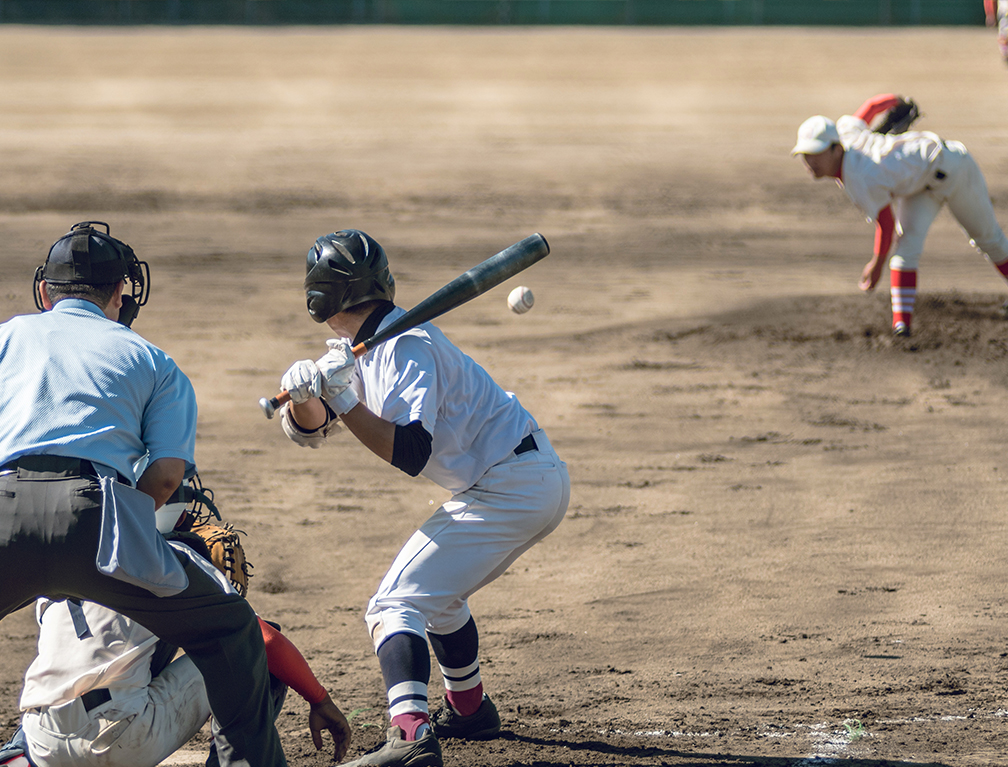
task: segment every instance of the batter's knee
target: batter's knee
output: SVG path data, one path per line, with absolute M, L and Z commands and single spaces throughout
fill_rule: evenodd
M 426 620 L 420 612 L 406 606 L 393 606 L 377 604 L 373 598 L 364 617 L 376 653 L 386 638 L 398 633 L 409 633 L 422 637 L 426 637 Z

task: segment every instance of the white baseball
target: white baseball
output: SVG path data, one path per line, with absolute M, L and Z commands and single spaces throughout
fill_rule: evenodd
M 514 312 L 521 315 L 531 309 L 534 304 L 534 296 L 531 290 L 525 286 L 518 286 L 509 293 L 507 301 L 508 307 Z

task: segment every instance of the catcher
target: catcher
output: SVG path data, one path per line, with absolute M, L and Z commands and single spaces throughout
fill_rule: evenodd
M 202 674 L 185 654 L 176 658 L 177 647 L 168 645 L 133 620 L 93 602 L 57 601 L 41 598 L 35 605 L 39 626 L 38 655 L 27 670 L 21 700 L 22 724 L 0 752 L 0 764 L 21 767 L 60 767 L 74 765 L 100 765 L 104 767 L 154 767 L 194 737 L 211 716 Z M 211 515 L 220 520 L 210 492 L 193 476 L 159 511 L 158 526 L 174 548 L 214 578 L 224 591 L 246 592 L 248 571 L 238 533 L 229 525 L 213 523 Z M 275 625 L 259 619 L 267 654 L 274 711 L 279 713 L 289 685 L 311 705 L 308 723 L 316 750 L 323 747 L 322 730 L 332 733 L 336 762 L 345 755 L 351 736 L 347 720 L 311 671 L 305 659 Z M 208 767 L 219 764 L 215 744 L 211 739 Z
M 809 118 L 799 128 L 792 156 L 800 155 L 814 179 L 833 178 L 876 227 L 874 254 L 863 270 L 858 287 L 865 292 L 874 290 L 889 255 L 893 333 L 898 336 L 910 335 L 916 294 L 918 265 L 928 230 L 945 204 L 975 246 L 1008 280 L 1008 239 L 996 219 L 985 179 L 972 155 L 961 142 L 944 140 L 933 132 L 907 130 L 920 114 L 914 101 L 891 94 L 881 94 L 867 101 L 852 115 L 844 116 L 835 121 L 820 115 Z

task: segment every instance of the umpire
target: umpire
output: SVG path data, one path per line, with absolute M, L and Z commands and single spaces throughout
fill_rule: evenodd
M 83 221 L 55 243 L 35 276 L 34 295 L 42 314 L 15 317 L 0 325 L 0 557 L 5 566 L 0 592 L 0 619 L 41 596 L 94 601 L 132 618 L 158 636 L 183 648 L 203 674 L 212 711 L 221 729 L 215 736 L 221 765 L 286 765 L 273 719 L 263 638 L 253 610 L 238 594 L 226 594 L 214 580 L 184 557 L 178 557 L 157 532 L 154 512 L 193 470 L 197 409 L 192 385 L 169 356 L 127 328 L 149 293 L 149 269 L 124 242 L 110 236 L 108 224 Z M 104 687 L 78 699 L 86 711 L 116 699 L 117 689 Z M 146 454 L 148 465 L 133 487 L 133 465 Z

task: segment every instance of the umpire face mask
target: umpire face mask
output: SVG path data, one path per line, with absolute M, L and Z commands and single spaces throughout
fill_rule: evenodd
M 50 250 L 45 264 L 37 268 L 34 277 L 34 298 L 38 310 L 44 310 L 40 283 L 44 280 L 52 285 L 96 287 L 117 284 L 121 279 L 127 282 L 128 290 L 124 291 L 118 322 L 129 327 L 149 297 L 149 264 L 138 260 L 133 250 L 128 244 L 110 236 L 108 223 L 87 220 L 74 225 L 69 232 L 57 241 Z M 105 226 L 105 233 L 98 230 L 91 225 Z

